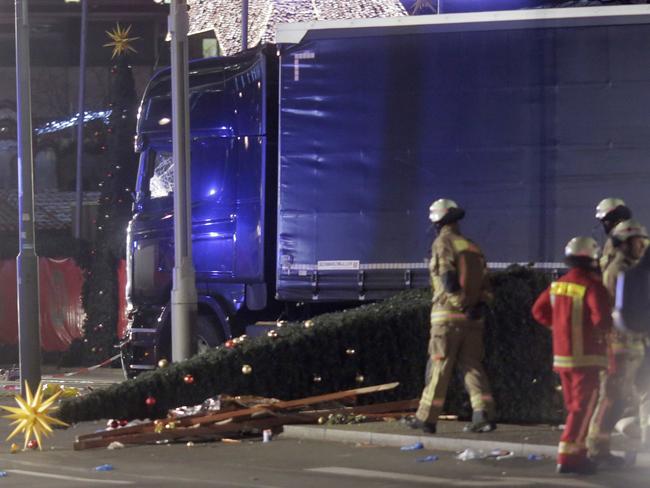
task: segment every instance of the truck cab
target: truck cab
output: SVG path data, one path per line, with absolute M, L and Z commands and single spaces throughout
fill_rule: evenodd
M 192 236 L 198 298 L 197 345 L 199 350 L 214 346 L 244 331 L 231 319 L 243 308 L 258 310 L 266 307 L 268 291 L 268 271 L 265 267 L 266 221 L 274 210 L 266 189 L 274 177 L 272 169 L 275 165 L 275 143 L 267 137 L 274 124 L 273 105 L 276 91 L 273 73 L 276 53 L 268 47 L 248 51 L 237 56 L 196 61 L 190 64 L 190 97 Z M 133 217 L 127 230 L 127 306 L 129 319 L 128 336 L 122 348 L 125 371 L 131 376 L 142 370 L 155 369 L 158 359 L 170 357 L 170 296 L 174 258 L 173 227 L 173 173 L 171 122 L 171 75 L 168 69 L 156 74 L 149 83 L 139 108 L 136 142 L 136 149 L 140 155 Z

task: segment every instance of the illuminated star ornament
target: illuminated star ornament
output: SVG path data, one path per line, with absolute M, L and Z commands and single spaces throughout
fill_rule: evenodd
M 110 32 L 106 30 L 106 33 L 112 41 L 103 45 L 103 47 L 112 47 L 113 50 L 111 59 L 129 51 L 138 52 L 131 46 L 131 42 L 141 38 L 139 37 L 129 37 L 130 31 L 132 26 L 130 25 L 123 29 L 119 23 L 118 23 L 114 29 Z
M 18 424 L 7 438 L 9 440 L 19 433 L 24 433 L 25 439 L 24 448 L 27 449 L 30 440 L 32 436 L 35 438 L 39 449 L 42 449 L 42 435 L 47 436 L 53 432 L 51 424 L 63 426 L 67 426 L 67 424 L 48 415 L 57 408 L 52 406 L 62 392 L 57 392 L 44 401 L 43 396 L 43 392 L 40 382 L 36 394 L 32 395 L 29 384 L 25 383 L 26 391 L 26 398 L 24 399 L 19 395 L 15 395 L 15 400 L 20 407 L 13 407 L 0 405 L 1 408 L 12 413 L 3 417 L 13 420 L 12 425 Z

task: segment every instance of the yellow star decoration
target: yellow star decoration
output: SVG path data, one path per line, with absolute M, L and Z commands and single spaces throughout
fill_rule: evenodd
M 34 436 L 38 444 L 38 448 L 42 449 L 42 440 L 41 435 L 47 436 L 53 432 L 51 424 L 63 426 L 67 426 L 67 424 L 47 414 L 57 409 L 51 405 L 55 402 L 62 392 L 57 392 L 44 401 L 43 396 L 43 390 L 40 383 L 36 392 L 33 396 L 29 385 L 25 382 L 26 390 L 26 398 L 24 399 L 19 395 L 15 395 L 15 400 L 20 407 L 13 407 L 0 405 L 1 408 L 12 413 L 3 417 L 14 420 L 11 425 L 18 424 L 7 438 L 7 441 L 11 439 L 17 434 L 23 432 L 25 436 L 24 448 L 27 448 L 30 438 Z
M 130 25 L 126 28 L 122 28 L 118 22 L 116 26 L 111 32 L 106 31 L 106 33 L 112 41 L 103 45 L 103 47 L 112 47 L 113 50 L 111 59 L 129 51 L 138 52 L 129 44 L 133 41 L 141 38 L 137 37 L 130 38 L 129 34 L 132 26 Z

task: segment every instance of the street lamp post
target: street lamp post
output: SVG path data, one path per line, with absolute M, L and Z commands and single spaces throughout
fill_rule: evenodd
M 181 361 L 193 355 L 195 343 L 193 331 L 196 319 L 197 307 L 197 295 L 195 281 L 195 272 L 192 259 L 190 149 L 189 124 L 189 91 L 187 34 L 189 29 L 189 19 L 186 0 L 172 0 L 168 25 L 171 36 L 172 132 L 174 174 L 174 237 L 175 259 L 173 271 L 173 286 L 171 296 L 172 340 L 172 361 Z
M 80 46 L 79 77 L 78 106 L 77 131 L 76 175 L 75 211 L 74 220 L 74 232 L 75 238 L 80 239 L 81 235 L 82 206 L 83 202 L 83 140 L 84 124 L 85 102 L 85 79 L 86 57 L 87 24 L 88 10 L 88 0 L 81 0 L 81 23 Z
M 18 146 L 17 164 L 18 168 L 19 249 L 17 259 L 17 285 L 19 336 L 19 361 L 21 392 L 24 397 L 27 383 L 34 392 L 40 382 L 41 376 L 39 306 L 38 262 L 35 249 L 32 141 L 30 69 L 28 0 L 15 0 L 16 79 Z

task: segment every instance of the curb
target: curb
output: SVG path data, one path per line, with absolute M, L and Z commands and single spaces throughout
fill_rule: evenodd
M 557 446 L 514 442 L 473 439 L 462 439 L 432 435 L 413 435 L 391 434 L 362 431 L 345 430 L 327 427 L 315 426 L 285 425 L 282 436 L 293 439 L 365 444 L 384 447 L 400 447 L 420 442 L 426 450 L 460 451 L 469 448 L 488 452 L 497 449 L 512 451 L 516 456 L 541 455 L 554 459 L 557 454 Z M 650 467 L 650 452 L 643 452 L 637 454 L 637 464 Z M 616 454 L 625 454 L 620 451 Z

